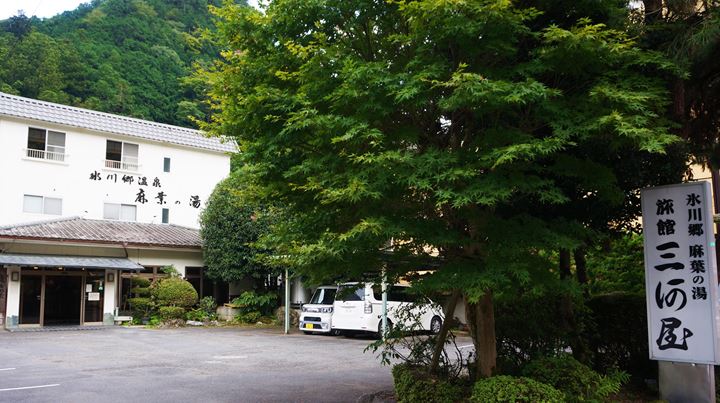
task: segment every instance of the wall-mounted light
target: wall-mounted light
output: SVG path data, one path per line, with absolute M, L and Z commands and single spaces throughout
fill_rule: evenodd
M 114 282 L 115 274 L 113 272 L 109 272 L 107 275 L 107 282 L 110 283 Z
M 11 281 L 15 282 L 19 281 L 20 275 L 20 273 L 16 271 L 12 271 L 14 272 L 11 272 Z

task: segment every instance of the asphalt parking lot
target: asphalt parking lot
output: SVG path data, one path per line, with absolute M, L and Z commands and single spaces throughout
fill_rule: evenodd
M 151 329 L 115 327 L 93 331 L 25 332 L 10 333 L 0 330 L 0 402 L 307 402 L 355 402 L 361 395 L 393 389 L 390 368 L 381 365 L 371 352 L 362 352 L 372 340 L 324 336 L 309 336 L 298 333 L 283 335 L 279 329 L 213 328 Z

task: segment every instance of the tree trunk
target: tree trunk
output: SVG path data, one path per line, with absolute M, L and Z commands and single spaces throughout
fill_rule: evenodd
M 496 368 L 497 352 L 494 313 L 492 291 L 488 289 L 478 302 L 470 303 L 466 296 L 466 310 L 468 322 L 475 349 L 475 371 L 472 377 L 476 379 L 480 377 L 484 378 L 492 376 Z
M 445 312 L 444 313 L 444 319 L 441 330 L 437 336 L 436 342 L 433 353 L 429 370 L 430 373 L 435 373 L 438 369 L 440 357 L 444 348 L 449 330 L 454 323 L 454 313 L 460 294 L 460 290 L 453 290 Z
M 559 274 L 561 279 L 567 279 L 571 274 L 571 270 L 570 251 L 566 249 L 561 249 L 559 252 Z
M 582 285 L 587 284 L 588 280 L 587 270 L 586 253 L 586 248 L 582 247 L 578 248 L 574 251 L 574 257 L 576 270 L 576 274 L 578 282 Z

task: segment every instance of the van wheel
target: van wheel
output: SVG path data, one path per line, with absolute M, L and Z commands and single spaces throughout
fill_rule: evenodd
M 329 335 L 333 336 L 337 336 L 341 335 L 341 331 L 336 329 L 337 330 L 331 330 L 329 333 Z
M 431 321 L 430 325 L 430 329 L 431 333 L 435 334 L 439 333 L 442 327 L 442 320 L 439 316 L 434 316 Z
M 382 319 L 378 324 L 378 329 L 376 335 L 379 337 L 377 338 L 382 338 Z M 388 319 L 387 322 L 387 333 L 389 334 L 391 333 L 393 328 L 393 324 L 392 321 Z

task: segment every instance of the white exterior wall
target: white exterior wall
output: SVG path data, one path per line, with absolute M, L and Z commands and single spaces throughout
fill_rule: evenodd
M 103 299 L 103 315 L 104 321 L 108 322 L 105 324 L 113 324 L 114 321 L 111 321 L 110 318 L 114 318 L 114 311 L 117 304 L 117 283 L 119 279 L 119 271 L 106 269 L 105 272 L 105 283 Z M 112 273 L 114 277 L 113 282 L 107 281 L 109 273 Z
M 162 208 L 169 208 L 169 223 L 195 228 L 199 228 L 198 217 L 215 185 L 229 174 L 230 166 L 230 157 L 224 153 L 144 140 L 126 136 L 115 135 L 35 121 L 0 119 L 0 171 L 2 175 L 3 196 L 0 200 L 0 226 L 57 218 L 57 215 L 32 214 L 23 212 L 23 195 L 28 194 L 62 199 L 62 216 L 79 216 L 92 219 L 103 219 L 103 203 L 133 204 L 137 206 L 137 221 L 147 223 L 162 223 Z M 66 133 L 65 162 L 57 162 L 26 157 L 24 150 L 27 146 L 29 126 Z M 135 172 L 104 168 L 107 139 L 138 144 L 139 170 Z M 198 195 L 203 205 L 199 208 L 192 208 L 189 197 Z M 139 188 L 144 190 L 147 203 L 143 204 L 135 202 Z M 166 204 L 161 206 L 155 198 L 160 190 L 166 194 Z M 164 157 L 171 158 L 170 173 L 163 172 Z M 135 181 L 131 184 L 121 182 L 123 175 L 133 176 Z M 101 181 L 90 180 L 90 174 L 96 171 L 101 174 Z M 147 177 L 148 186 L 138 186 L 138 177 Z M 152 187 L 152 181 L 158 177 L 161 187 Z M 117 182 L 106 177 L 117 173 Z
M 12 325 L 11 318 L 19 318 L 20 310 L 20 284 L 22 280 L 18 281 L 11 281 L 11 276 L 13 272 L 17 272 L 19 277 L 20 268 L 16 266 L 9 266 L 7 272 L 8 279 L 7 286 L 7 302 L 5 316 L 6 314 L 5 326 Z

